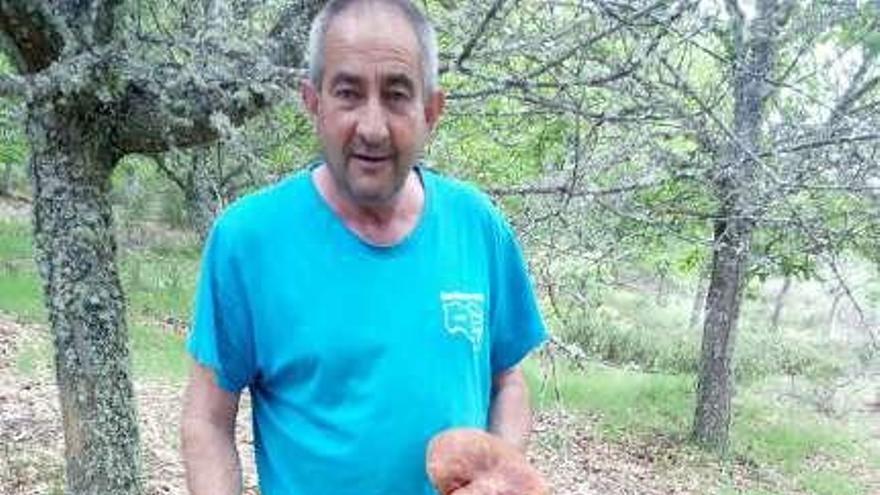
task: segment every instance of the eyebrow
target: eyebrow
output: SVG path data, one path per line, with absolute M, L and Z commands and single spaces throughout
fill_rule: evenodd
M 334 87 L 341 84 L 359 85 L 361 82 L 361 78 L 354 74 L 346 72 L 339 72 L 332 77 L 330 81 L 329 87 Z
M 394 73 L 389 75 L 385 78 L 385 82 L 387 86 L 391 86 L 400 85 L 405 87 L 410 92 L 414 91 L 415 87 L 414 83 L 411 77 L 405 74 L 401 73 Z
M 412 78 L 408 75 L 404 73 L 391 73 L 383 78 L 383 86 L 401 86 L 411 92 L 415 92 L 415 84 Z M 328 88 L 332 88 L 338 85 L 343 84 L 358 86 L 362 84 L 363 78 L 355 74 L 348 72 L 342 71 L 333 75 L 329 82 Z

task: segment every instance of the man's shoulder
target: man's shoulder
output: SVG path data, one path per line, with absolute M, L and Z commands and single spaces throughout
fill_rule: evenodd
M 481 213 L 493 216 L 499 215 L 498 211 L 491 198 L 475 184 L 447 175 L 440 171 L 429 167 L 423 167 L 423 172 L 432 179 L 436 195 L 441 200 L 456 209 L 460 208 L 468 210 L 472 213 Z
M 514 237 L 513 231 L 509 221 L 500 207 L 488 194 L 472 183 L 446 175 L 433 169 L 426 169 L 434 184 L 434 188 L 440 204 L 439 209 L 452 218 L 456 226 L 465 228 L 476 227 L 483 233 L 487 235 L 493 235 L 497 242 L 507 242 Z

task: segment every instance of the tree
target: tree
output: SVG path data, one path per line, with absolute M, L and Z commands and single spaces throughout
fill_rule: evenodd
M 220 26 L 225 6 L 220 0 L 203 3 L 211 21 L 175 37 L 160 21 L 152 31 L 145 29 L 147 15 L 156 20 L 156 4 L 118 0 L 0 0 L 0 30 L 18 75 L 2 79 L 2 93 L 22 95 L 27 105 L 27 135 L 31 150 L 30 167 L 33 188 L 35 249 L 55 345 L 55 365 L 63 418 L 68 494 L 139 494 L 143 492 L 139 471 L 138 431 L 132 393 L 124 297 L 119 282 L 109 194 L 110 174 L 122 156 L 133 153 L 150 154 L 209 143 L 236 125 L 280 100 L 296 77 L 309 20 L 323 3 L 318 0 L 303 0 L 281 11 L 276 25 L 260 40 L 248 42 Z
M 694 435 L 700 442 L 719 448 L 726 448 L 731 417 L 731 401 L 733 390 L 733 354 L 744 283 L 748 269 L 752 234 L 755 227 L 755 199 L 753 195 L 755 180 L 756 159 L 760 151 L 766 104 L 767 81 L 776 63 L 777 39 L 784 12 L 779 3 L 771 0 L 759 0 L 756 4 L 757 14 L 747 27 L 744 12 L 729 1 L 732 29 L 734 75 L 731 89 L 734 96 L 733 129 L 713 180 L 720 205 L 718 218 L 714 221 L 714 239 L 711 278 L 708 292 L 702 344 L 702 356 L 697 389 L 697 407 L 694 419 Z
M 482 22 L 452 24 L 475 35 L 452 65 L 455 74 L 469 82 L 467 90 L 451 96 L 452 108 L 474 98 L 473 112 L 511 128 L 520 118 L 526 125 L 488 135 L 506 140 L 504 152 L 513 157 L 522 152 L 510 134 L 530 135 L 562 122 L 564 152 L 540 156 L 528 173 L 513 176 L 521 182 L 491 189 L 541 225 L 534 237 L 540 249 L 583 259 L 601 278 L 625 262 L 650 260 L 659 266 L 684 265 L 698 271 L 708 257 L 711 275 L 705 313 L 698 401 L 693 425 L 694 437 L 708 446 L 722 449 L 727 445 L 734 380 L 733 360 L 742 294 L 750 278 L 776 275 L 816 278 L 819 266 L 828 268 L 836 285 L 847 286 L 837 265 L 849 252 L 875 260 L 879 216 L 876 205 L 877 161 L 878 50 L 878 17 L 875 5 L 827 2 L 743 2 L 651 1 L 619 3 L 592 1 L 564 3 L 518 2 L 515 9 L 501 0 L 467 15 Z M 814 70 L 823 63 L 816 52 L 830 47 L 838 57 L 850 54 L 853 69 Z M 843 291 L 858 309 L 853 292 Z M 878 342 L 866 325 L 868 339 Z M 550 282 L 560 291 L 558 278 Z

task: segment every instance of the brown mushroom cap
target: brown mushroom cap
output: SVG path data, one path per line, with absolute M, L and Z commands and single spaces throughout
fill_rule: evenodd
M 521 452 L 500 438 L 478 429 L 462 428 L 444 431 L 433 438 L 429 444 L 427 456 L 427 467 L 429 478 L 441 495 L 548 495 L 549 491 L 542 477 L 528 462 Z

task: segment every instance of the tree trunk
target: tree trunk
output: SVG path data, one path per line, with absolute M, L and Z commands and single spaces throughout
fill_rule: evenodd
M 188 179 L 188 187 L 185 193 L 190 224 L 197 232 L 202 242 L 206 240 L 220 207 L 218 182 L 211 170 L 212 162 L 207 149 L 193 149 L 191 153 L 191 167 Z
M 34 198 L 34 233 L 37 262 L 43 282 L 44 293 L 55 344 L 55 364 L 65 439 L 67 493 L 78 495 L 92 494 L 137 495 L 144 493 L 139 471 L 138 431 L 132 388 L 124 299 L 115 263 L 116 245 L 113 235 L 110 197 L 110 174 L 118 158 L 88 113 L 73 114 L 31 105 L 27 130 L 32 148 L 31 166 Z
M 779 322 L 784 305 L 786 295 L 790 289 L 791 283 L 791 276 L 786 276 L 782 287 L 777 295 L 774 305 L 774 308 L 771 319 L 771 328 L 776 331 L 779 327 Z
M 716 224 L 715 244 L 710 285 L 707 298 L 702 349 L 702 357 L 697 392 L 697 406 L 694 422 L 694 436 L 700 443 L 718 450 L 726 449 L 731 418 L 731 404 L 734 386 L 733 371 L 733 357 L 738 319 L 741 304 L 743 283 L 747 269 L 750 249 L 751 227 L 746 222 L 736 221 L 726 224 L 720 220 Z
M 731 87 L 734 101 L 733 129 L 730 133 L 724 156 L 715 172 L 714 182 L 715 194 L 721 204 L 718 219 L 715 219 L 712 270 L 706 311 L 693 434 L 697 442 L 715 450 L 723 451 L 727 449 L 731 416 L 731 402 L 734 390 L 733 357 L 741 301 L 749 259 L 755 219 L 754 209 L 755 169 L 757 165 L 766 97 L 767 80 L 774 65 L 779 11 L 777 2 L 770 0 L 756 0 L 757 14 L 748 25 L 747 33 L 744 13 L 732 2 L 727 4 L 731 15 L 731 33 L 735 55 L 735 68 Z

